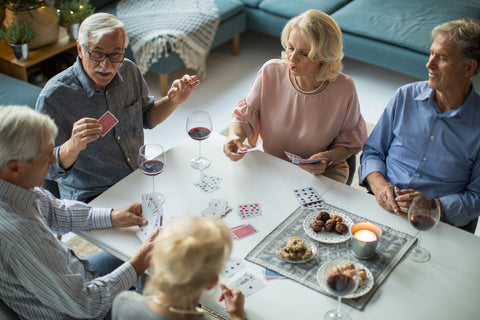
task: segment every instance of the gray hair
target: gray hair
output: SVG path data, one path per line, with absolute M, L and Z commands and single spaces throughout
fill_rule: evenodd
M 41 143 L 50 142 L 54 142 L 57 134 L 57 128 L 54 122 L 49 116 L 37 112 L 27 106 L 11 105 L 13 106 L 0 106 L 0 168 L 3 168 L 9 161 L 14 160 L 29 162 L 33 160 L 40 152 L 42 147 Z
M 128 47 L 129 40 L 125 26 L 117 17 L 111 14 L 105 13 L 95 13 L 84 20 L 80 26 L 78 36 L 78 41 L 81 47 L 88 48 L 89 41 L 96 45 L 104 35 L 111 33 L 118 29 L 122 30 L 124 37 L 124 48 Z
M 309 59 L 315 62 L 323 62 L 316 76 L 316 80 L 333 80 L 339 75 L 343 68 L 342 60 L 344 56 L 343 51 L 342 32 L 336 21 L 327 14 L 319 10 L 311 9 L 291 19 L 285 26 L 281 35 L 281 44 L 286 51 L 288 44 L 288 37 L 293 29 L 298 29 L 304 38 L 310 42 L 311 48 L 308 55 Z M 281 57 L 286 61 L 286 55 L 284 50 Z
M 435 27 L 431 33 L 431 38 L 435 39 L 438 34 L 445 34 L 450 40 L 454 42 L 465 60 L 472 59 L 477 61 L 477 67 L 474 74 L 478 74 L 480 70 L 480 20 L 473 18 L 463 18 L 456 20 L 446 22 Z

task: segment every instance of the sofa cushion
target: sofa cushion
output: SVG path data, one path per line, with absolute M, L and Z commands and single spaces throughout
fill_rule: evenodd
M 221 16 L 221 21 L 224 21 L 234 16 L 243 10 L 244 4 L 239 0 L 215 0 Z M 116 15 L 116 9 L 118 1 L 106 1 L 106 6 L 97 8 L 97 11 L 106 12 Z
M 444 22 L 464 17 L 480 17 L 480 7 L 463 2 L 453 1 L 423 0 L 354 0 L 331 15 L 344 32 L 388 43 L 427 54 L 429 53 L 431 41 L 430 36 L 431 30 L 437 25 Z
M 282 17 L 289 19 L 302 13 L 310 9 L 317 9 L 329 14 L 333 12 L 351 1 L 352 0 L 298 0 L 294 1 L 290 0 L 264 0 L 259 3 L 258 7 L 263 10 L 269 13 Z
M 241 0 L 245 5 L 251 7 L 255 8 L 258 7 L 259 3 L 263 1 L 261 0 Z
M 0 105 L 26 105 L 31 108 L 35 108 L 36 101 L 41 90 L 41 88 L 27 82 L 22 81 L 8 76 L 0 73 Z
M 218 7 L 221 17 L 221 21 L 227 20 L 243 10 L 244 6 L 242 2 L 238 0 L 215 0 L 216 3 Z
M 118 2 L 115 0 L 90 0 L 90 2 L 94 8 L 98 9 L 97 10 L 111 3 L 116 2 Z

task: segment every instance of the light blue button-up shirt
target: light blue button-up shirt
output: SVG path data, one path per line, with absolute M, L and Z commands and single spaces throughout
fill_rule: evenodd
M 392 98 L 364 146 L 359 173 L 360 182 L 364 185 L 366 176 L 378 170 L 390 182 L 401 189 L 411 188 L 431 197 L 438 197 L 444 207 L 447 222 L 461 227 L 480 215 L 480 97 L 473 88 L 463 105 L 458 109 L 442 113 L 434 99 L 435 91 L 429 88 L 427 81 L 402 86 Z
M 105 90 L 99 90 L 84 72 L 79 58 L 74 65 L 54 77 L 46 84 L 37 101 L 36 110 L 52 117 L 59 129 L 55 144 L 55 154 L 57 158 L 57 163 L 51 167 L 46 178 L 58 181 L 61 197 L 63 198 L 83 201 L 102 192 L 138 168 L 138 149 L 144 142 L 143 128 L 151 128 L 150 111 L 153 104 L 153 97 L 148 95 L 148 88 L 137 66 L 126 58 L 120 66 L 117 73 Z M 86 117 L 99 119 L 108 110 L 120 121 L 106 135 L 88 144 L 86 149 L 80 152 L 72 168 L 66 171 L 59 165 L 58 156 L 59 146 L 70 138 L 74 122 Z

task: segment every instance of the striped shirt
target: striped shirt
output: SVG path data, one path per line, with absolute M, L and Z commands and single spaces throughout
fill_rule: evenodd
M 88 262 L 80 259 L 62 242 L 57 239 L 54 233 L 59 234 L 75 231 L 112 227 L 110 216 L 111 209 L 95 209 L 83 203 L 70 200 L 58 200 L 45 190 L 38 188 L 27 190 L 0 179 L 0 298 L 23 319 L 75 319 L 80 318 L 103 319 L 111 308 L 113 300 L 121 291 L 129 289 L 136 280 L 136 273 L 132 265 L 127 262 L 106 276 L 96 278 L 96 273 L 88 268 Z

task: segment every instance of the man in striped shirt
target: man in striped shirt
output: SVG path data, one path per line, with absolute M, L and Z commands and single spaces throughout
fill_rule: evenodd
M 156 233 L 142 245 L 136 255 L 131 259 L 105 275 L 98 275 L 94 265 L 75 256 L 71 250 L 54 235 L 79 230 L 145 225 L 147 221 L 141 217 L 141 204 L 136 203 L 120 209 L 94 208 L 84 203 L 70 200 L 58 200 L 47 191 L 37 187 L 42 185 L 48 169 L 56 160 L 53 151 L 57 129 L 53 121 L 49 117 L 22 106 L 0 107 L 0 299 L 23 319 L 104 319 L 109 313 L 113 300 L 119 293 L 132 287 L 136 280 L 148 267 L 146 256 L 151 249 Z

